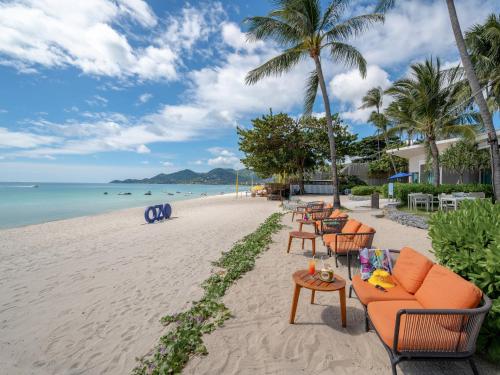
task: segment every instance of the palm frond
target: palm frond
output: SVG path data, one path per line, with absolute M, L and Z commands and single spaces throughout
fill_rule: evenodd
M 301 33 L 295 28 L 283 21 L 270 17 L 259 17 L 250 17 L 245 19 L 244 21 L 248 26 L 248 30 L 246 34 L 248 40 L 251 41 L 271 39 L 282 45 L 286 45 L 299 42 L 302 37 Z
M 356 37 L 365 31 L 370 27 L 376 23 L 384 21 L 384 14 L 366 14 L 364 15 L 356 16 L 349 19 L 342 23 L 336 25 L 332 27 L 329 31 L 325 32 L 324 37 L 323 37 L 327 42 L 342 41 L 346 40 L 352 37 Z
M 316 70 L 313 70 L 310 74 L 306 86 L 306 91 L 304 105 L 304 116 L 310 116 L 313 110 L 314 103 L 316 98 L 319 82 L 319 77 Z
M 300 48 L 300 46 L 298 46 L 287 50 L 283 53 L 269 60 L 260 66 L 250 71 L 245 78 L 245 84 L 251 85 L 266 77 L 273 76 L 278 76 L 289 71 L 302 60 L 301 59 L 305 57 L 305 51 Z
M 389 9 L 393 8 L 395 4 L 395 0 L 379 0 L 379 1 L 375 9 L 375 12 L 380 13 L 378 12 L 384 13 L 388 11 Z
M 329 27 L 329 26 L 333 25 L 339 21 L 346 10 L 348 6 L 351 2 L 351 0 L 332 0 L 327 7 L 323 15 L 322 20 L 320 24 L 319 30 L 322 30 Z
M 324 45 L 330 48 L 330 52 L 333 59 L 340 62 L 348 68 L 355 67 L 359 69 L 360 73 L 363 78 L 366 76 L 366 61 L 360 52 L 353 46 L 344 43 L 338 42 L 331 42 Z

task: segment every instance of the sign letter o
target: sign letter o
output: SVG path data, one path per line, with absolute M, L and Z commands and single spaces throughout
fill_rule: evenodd
M 145 216 L 145 220 L 149 223 L 154 223 L 155 220 L 157 220 L 157 215 L 156 210 L 154 206 L 151 206 L 147 208 L 144 215 Z M 153 217 L 150 216 L 151 212 L 153 213 Z

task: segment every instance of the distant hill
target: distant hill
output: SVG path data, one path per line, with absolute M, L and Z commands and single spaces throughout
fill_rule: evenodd
M 188 169 L 183 170 L 168 174 L 162 173 L 150 178 L 140 179 L 113 180 L 111 183 L 133 183 L 156 184 L 195 184 L 226 185 L 235 184 L 236 178 L 236 170 L 230 169 L 217 168 L 205 173 L 198 173 Z M 239 178 L 239 183 L 243 185 L 252 183 L 252 176 L 254 184 L 264 180 L 256 176 L 254 172 L 246 169 L 238 170 Z

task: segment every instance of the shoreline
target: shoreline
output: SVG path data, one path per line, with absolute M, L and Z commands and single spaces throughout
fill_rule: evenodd
M 174 218 L 155 225 L 145 225 L 142 208 L 132 208 L 91 216 L 81 217 L 9 229 L 0 231 L 0 294 L 2 298 L 0 305 L 0 365 L 6 373 L 69 374 L 92 373 L 121 374 L 130 372 L 136 364 L 135 358 L 144 355 L 155 346 L 166 329 L 158 322 L 161 316 L 182 311 L 203 294 L 200 284 L 210 275 L 213 262 L 236 242 L 256 229 L 270 214 L 279 210 L 278 203 L 260 198 L 234 199 L 234 194 L 179 201 L 173 206 Z

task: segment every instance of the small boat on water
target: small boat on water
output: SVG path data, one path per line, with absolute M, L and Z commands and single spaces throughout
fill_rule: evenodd
M 177 195 L 178 194 L 182 193 L 180 191 L 176 191 Z
M 203 196 L 207 196 L 207 194 L 208 193 L 204 192 L 199 195 Z
M 174 193 L 166 193 L 169 195 L 174 195 Z
M 119 192 L 118 195 L 132 195 L 132 193 L 130 192 Z
M 152 192 L 151 191 L 147 191 L 144 195 L 152 195 Z
M 102 194 L 107 195 L 108 195 L 108 192 L 105 192 Z

